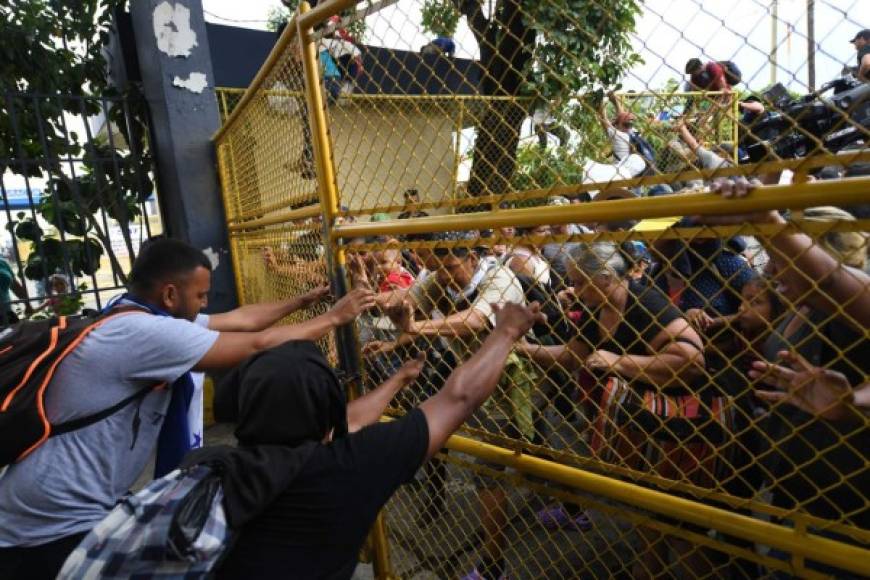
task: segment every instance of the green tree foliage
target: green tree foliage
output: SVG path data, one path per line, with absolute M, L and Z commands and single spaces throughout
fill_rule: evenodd
M 298 7 L 300 0 L 282 0 L 282 6 L 276 6 L 270 9 L 267 18 L 267 29 L 272 31 L 277 32 L 283 24 L 289 20 Z M 347 31 L 359 42 L 363 42 L 367 31 L 365 20 L 362 18 L 351 20 L 346 27 Z M 341 12 L 342 18 L 355 16 L 357 13 L 356 6 Z
M 452 3 L 441 0 L 424 0 L 421 10 L 422 26 L 424 30 L 436 36 L 451 37 L 455 34 L 459 21 L 462 15 Z
M 533 50 L 533 58 L 528 68 L 527 83 L 523 88 L 525 93 L 543 98 L 548 102 L 563 102 L 572 95 L 593 91 L 605 92 L 616 87 L 624 74 L 640 60 L 631 43 L 628 33 L 634 30 L 635 19 L 640 12 L 640 3 L 636 0 L 619 0 L 605 2 L 601 0 L 557 0 L 550 2 L 523 2 L 525 18 L 537 32 L 537 43 Z
M 99 93 L 106 89 L 105 60 L 101 51 L 103 44 L 108 39 L 112 8 L 120 2 L 109 0 L 49 1 L 45 0 L 9 0 L 0 6 L 0 91 L 37 93 L 45 95 L 66 94 L 80 95 L 87 91 Z M 11 111 L 8 98 L 0 102 L 0 157 L 6 160 L 24 155 L 39 157 L 42 151 L 36 119 L 42 117 L 48 130 L 43 138 L 51 156 L 77 152 L 74 145 L 69 143 L 61 128 L 62 107 L 67 105 L 69 113 L 79 114 L 77 103 L 64 103 L 43 99 L 30 105 L 39 108 L 38 112 L 31 110 Z M 13 171 L 40 175 L 43 167 L 33 166 L 28 168 L 13 168 Z M 85 114 L 97 114 L 98 108 L 92 103 L 85 103 Z M 20 138 L 16 141 L 13 121 L 17 122 Z
M 584 159 L 569 147 L 563 147 L 540 150 L 536 144 L 522 144 L 517 151 L 517 168 L 511 180 L 511 188 L 518 191 L 533 189 L 544 189 L 552 186 L 565 185 L 581 182 L 584 169 L 583 164 Z
M 595 91 L 600 94 L 617 87 L 620 79 L 639 59 L 628 39 L 640 10 L 640 0 L 556 0 L 549 2 L 526 0 L 432 0 L 449 4 L 465 17 L 479 47 L 481 74 L 480 93 L 487 96 L 532 97 L 527 99 L 493 101 L 478 119 L 473 163 L 468 188 L 470 195 L 502 194 L 508 190 L 516 167 L 520 128 L 534 106 L 543 106 L 559 119 L 570 107 L 571 99 L 579 94 Z
M 284 6 L 272 6 L 267 13 L 267 21 L 266 25 L 267 29 L 273 32 L 277 32 L 285 22 L 287 22 L 292 15 L 292 11 L 288 8 Z
M 31 241 L 32 248 L 24 268 L 27 277 L 38 281 L 57 271 L 88 275 L 98 270 L 101 256 L 107 252 L 121 280 L 126 277 L 111 249 L 109 233 L 97 217 L 102 208 L 119 223 L 129 254 L 134 255 L 129 229 L 130 221 L 139 216 L 139 202 L 151 195 L 153 186 L 146 174 L 151 165 L 147 149 L 146 111 L 137 87 L 130 87 L 123 95 L 109 84 L 104 49 L 110 38 L 114 10 L 123 8 L 126 0 L 8 0 L 0 6 L 0 95 L 0 173 L 7 170 L 31 178 L 47 179 L 47 186 L 36 212 L 53 225 L 62 239 L 46 234 L 36 221 L 22 213 L 8 227 L 21 239 Z M 79 135 L 68 129 L 68 116 L 86 117 L 105 112 L 120 138 L 138 152 L 138 157 L 107 144 L 81 143 Z M 128 113 L 102 98 L 126 96 Z M 67 160 L 78 157 L 83 161 L 72 177 Z

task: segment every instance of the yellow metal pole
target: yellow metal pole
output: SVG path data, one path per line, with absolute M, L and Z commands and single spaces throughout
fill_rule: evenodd
M 268 217 L 232 223 L 228 228 L 231 232 L 258 228 L 317 216 L 322 215 L 322 206 L 319 204 L 314 204 L 293 210 L 288 210 Z
M 327 227 L 331 227 L 338 212 L 338 199 L 332 154 L 320 77 L 318 50 L 312 36 L 312 28 L 302 28 L 303 16 L 310 8 L 307 2 L 301 2 L 300 7 L 300 17 L 297 22 L 302 51 L 306 100 L 316 162 L 318 187 L 323 211 L 323 217 Z
M 253 210 L 241 213 L 234 217 L 231 221 L 236 222 L 241 222 L 245 220 L 251 220 L 260 219 L 265 215 L 275 211 L 282 210 L 287 207 L 287 200 L 281 201 L 263 205 Z M 306 206 L 293 210 L 287 210 L 288 215 L 292 211 L 297 211 L 305 209 L 309 207 L 316 207 L 317 209 L 314 215 L 320 215 L 320 204 L 319 200 L 310 206 Z M 316 190 L 311 194 L 307 194 L 302 197 L 305 199 L 318 198 Z M 297 216 L 290 219 L 298 219 L 302 217 L 311 217 L 310 216 Z
M 739 104 L 738 95 L 734 92 L 731 93 L 731 121 L 732 133 L 733 155 L 733 160 L 735 164 L 739 163 L 738 144 L 739 146 Z
M 325 2 L 319 2 L 315 8 L 305 12 L 300 12 L 299 18 L 301 27 L 306 28 L 310 28 L 319 23 L 325 22 L 328 18 L 337 14 L 343 10 L 356 6 L 359 0 L 328 0 Z
M 228 174 L 227 161 L 227 152 L 230 147 L 226 144 L 218 146 L 217 151 L 218 169 L 221 182 L 222 198 L 224 205 L 225 215 L 230 216 L 232 213 L 229 202 L 230 189 L 235 191 L 235 187 L 230 186 L 231 179 Z M 230 254 L 232 263 L 238 301 L 240 305 L 244 303 L 244 298 L 245 294 L 241 274 L 241 268 L 239 252 L 239 247 L 240 241 L 231 234 L 229 235 L 230 247 Z
M 399 577 L 393 573 L 391 565 L 385 518 L 383 509 L 378 515 L 371 530 L 373 565 L 375 577 L 384 580 L 395 580 Z
M 864 575 L 870 574 L 870 550 L 782 526 L 702 503 L 603 475 L 579 469 L 463 437 L 454 435 L 445 443 L 447 448 L 498 464 L 514 468 L 518 471 L 614 500 L 748 540 L 798 554 L 805 558 L 834 566 Z
M 717 177 L 762 175 L 786 169 L 795 170 L 816 168 L 830 165 L 839 166 L 846 166 L 858 163 L 870 162 L 870 150 L 813 156 L 808 158 L 788 159 L 712 169 L 692 170 L 604 182 L 552 186 L 547 188 L 526 190 L 498 195 L 483 196 L 467 199 L 460 199 L 455 202 L 444 201 L 439 203 L 425 202 L 420 204 L 420 208 L 477 206 L 485 204 L 497 204 L 502 201 L 528 200 L 552 196 L 572 196 L 585 192 L 614 188 L 629 188 L 697 179 L 708 180 Z M 386 212 L 401 211 L 403 206 L 378 206 L 349 211 L 348 215 L 359 215 L 379 211 Z
M 333 0 L 322 5 L 312 12 L 307 2 L 300 3 L 297 23 L 299 40 L 301 44 L 306 98 L 317 169 L 317 179 L 326 236 L 325 242 L 331 246 L 332 274 L 336 289 L 340 291 L 344 286 L 345 253 L 336 240 L 332 240 L 332 233 L 339 210 L 339 204 L 333 157 L 320 79 L 318 53 L 311 26 L 339 11 L 341 3 L 352 4 L 343 0 Z M 374 567 L 376 577 L 383 580 L 393 579 L 383 512 L 380 513 L 370 533 L 374 554 Z M 339 329 L 340 349 L 353 348 L 347 342 L 355 341 L 349 333 L 351 329 Z M 345 353 L 345 360 L 349 359 L 350 353 Z M 356 393 L 352 391 L 349 396 L 353 397 Z M 336 12 L 329 13 L 334 7 Z
M 532 227 L 546 224 L 593 223 L 634 219 L 641 215 L 644 219 L 688 215 L 723 215 L 748 213 L 778 209 L 800 209 L 821 205 L 854 205 L 870 201 L 870 178 L 856 178 L 847 180 L 811 182 L 787 185 L 760 186 L 748 196 L 740 199 L 725 199 L 714 193 L 704 193 L 615 200 L 565 206 L 552 206 L 434 216 L 401 220 L 344 224 L 333 229 L 333 236 L 343 238 L 374 236 L 393 236 L 438 231 L 491 229 L 510 226 L 519 227 Z

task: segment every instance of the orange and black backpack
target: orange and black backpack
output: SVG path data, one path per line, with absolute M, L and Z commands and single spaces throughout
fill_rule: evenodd
M 136 306 L 122 306 L 94 316 L 60 317 L 36 321 L 22 321 L 0 332 L 0 468 L 20 460 L 36 449 L 50 437 L 83 428 L 107 417 L 146 395 L 154 386 L 144 388 L 114 405 L 95 414 L 56 424 L 51 423 L 45 413 L 45 392 L 59 365 L 82 341 L 88 334 L 112 318 L 145 310 Z

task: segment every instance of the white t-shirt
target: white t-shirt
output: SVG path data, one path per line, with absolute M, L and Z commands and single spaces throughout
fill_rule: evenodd
M 612 126 L 607 126 L 607 133 L 609 140 L 610 138 L 613 154 L 613 155 L 618 162 L 626 158 L 631 153 L 630 142 L 630 137 L 629 133 L 621 131 Z
M 631 154 L 617 163 L 609 164 L 601 163 L 594 161 L 587 161 L 584 165 L 584 170 L 583 183 L 608 183 L 615 180 L 628 179 L 636 176 L 643 172 L 646 168 L 646 161 L 639 155 L 635 154 Z M 589 192 L 591 197 L 595 198 L 596 192 Z
M 327 50 L 333 58 L 338 59 L 345 56 L 350 56 L 354 58 L 360 57 L 362 53 L 358 47 L 349 41 L 337 38 L 323 38 L 320 42 L 321 50 Z
M 109 512 L 134 483 L 150 459 L 170 401 L 170 389 L 165 387 L 153 391 L 108 417 L 81 429 L 53 437 L 20 462 L 9 466 L 0 479 L 0 547 L 41 545 L 69 535 L 89 530 Z M 195 322 L 143 313 L 130 313 L 110 320 L 90 333 L 60 365 L 46 392 L 45 407 L 50 420 L 55 423 L 91 415 L 108 408 L 147 386 L 165 382 L 170 385 L 197 363 L 217 340 L 219 333 L 208 329 L 208 316 L 200 315 Z
M 490 266 L 474 290 L 470 300 L 451 299 L 448 292 L 440 284 L 436 275 L 430 275 L 421 281 L 420 276 L 410 290 L 410 296 L 418 309 L 427 316 L 432 315 L 434 310 L 439 310 L 446 317 L 458 310 L 474 309 L 487 318 L 491 324 L 495 325 L 495 313 L 492 308 L 491 303 L 504 304 L 509 301 L 525 305 L 525 298 L 521 284 L 514 273 L 502 263 Z M 482 332 L 466 339 L 456 338 L 447 340 L 460 360 L 466 360 L 476 351 L 487 332 Z
M 513 247 L 505 263 L 510 266 L 512 260 L 516 259 L 518 264 L 522 265 L 524 269 L 531 271 L 531 277 L 536 281 L 545 285 L 549 285 L 551 281 L 550 265 L 546 259 L 539 255 L 531 253 L 527 248 L 521 247 Z

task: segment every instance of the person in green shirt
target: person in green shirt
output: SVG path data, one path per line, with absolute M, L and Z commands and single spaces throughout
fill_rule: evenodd
M 32 309 L 27 299 L 26 288 L 17 280 L 9 263 L 5 258 L 0 257 L 0 326 L 4 326 L 18 322 L 18 316 L 11 308 L 10 290 L 20 299 L 25 301 L 25 313 L 30 313 Z

